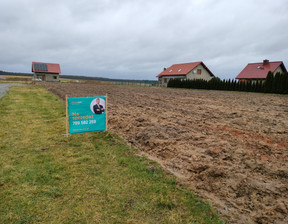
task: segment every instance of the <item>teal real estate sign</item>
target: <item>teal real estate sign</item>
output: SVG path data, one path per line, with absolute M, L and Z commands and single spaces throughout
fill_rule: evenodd
M 106 102 L 105 96 L 95 96 L 93 97 L 68 97 L 68 105 L 69 127 L 69 133 L 71 134 L 87 132 L 98 131 L 106 131 L 106 112 L 105 107 L 106 109 L 105 100 Z

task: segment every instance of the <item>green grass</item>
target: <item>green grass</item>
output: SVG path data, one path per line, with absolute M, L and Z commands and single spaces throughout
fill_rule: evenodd
M 159 165 L 143 157 L 136 157 L 137 150 L 127 146 L 118 136 L 103 132 L 86 133 L 65 137 L 65 106 L 62 101 L 39 86 L 32 86 L 28 87 L 13 87 L 0 101 L 0 120 L 1 124 L 0 135 L 0 223 L 170 223 L 222 223 L 215 211 L 208 204 L 200 200 L 188 190 L 178 186 L 175 178 L 161 169 Z

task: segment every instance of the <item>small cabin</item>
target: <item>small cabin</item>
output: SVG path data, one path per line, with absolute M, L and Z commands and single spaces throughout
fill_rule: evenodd
M 50 82 L 58 82 L 60 81 L 59 76 L 61 72 L 59 64 L 49 63 L 36 62 L 32 62 L 32 72 L 34 73 L 33 78 L 33 80 L 45 81 Z

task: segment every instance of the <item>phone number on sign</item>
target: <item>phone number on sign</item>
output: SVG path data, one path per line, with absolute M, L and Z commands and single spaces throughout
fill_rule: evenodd
M 80 125 L 91 124 L 95 124 L 96 122 L 96 120 L 88 120 L 90 121 L 87 120 L 85 121 L 73 121 L 73 125 L 78 125 L 82 124 Z

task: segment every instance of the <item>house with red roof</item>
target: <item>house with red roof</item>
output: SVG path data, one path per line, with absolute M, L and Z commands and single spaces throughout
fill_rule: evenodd
M 158 77 L 158 85 L 160 86 L 167 87 L 167 85 L 170 79 L 197 79 L 210 80 L 210 79 L 215 76 L 213 74 L 201 60 L 200 62 L 196 62 L 179 64 L 174 64 L 168 68 L 164 68 L 164 70 L 159 74 L 155 77 Z
M 271 71 L 273 74 L 274 75 L 279 72 L 282 73 L 287 72 L 283 62 L 282 61 L 268 62 L 270 61 L 266 59 L 262 61 L 264 62 L 256 63 L 250 63 L 237 75 L 236 79 L 238 79 L 240 81 L 250 81 L 254 82 L 259 81 L 265 81 L 266 78 L 269 71 Z
M 59 82 L 59 74 L 61 73 L 60 66 L 59 64 L 50 63 L 36 62 L 32 62 L 32 72 L 34 72 L 33 80 L 37 80 L 56 82 L 54 81 Z

